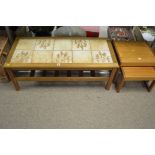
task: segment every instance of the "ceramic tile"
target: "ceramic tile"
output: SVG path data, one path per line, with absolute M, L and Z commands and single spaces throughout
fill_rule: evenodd
M 72 48 L 72 40 L 68 39 L 56 39 L 54 45 L 54 50 L 63 50 L 61 51 L 67 50 L 71 50 Z
M 32 55 L 32 51 L 24 50 L 16 50 L 13 55 L 11 61 L 13 63 L 31 63 Z
M 35 46 L 35 50 L 53 50 L 54 39 L 37 39 L 36 42 Z
M 93 63 L 112 63 L 113 62 L 111 56 L 110 52 L 108 51 L 92 51 Z
M 73 51 L 73 63 L 92 63 L 92 58 L 91 51 L 84 51 L 86 52 L 80 51 Z
M 72 40 L 72 50 L 90 50 L 90 45 L 89 40 L 79 39 L 75 40 Z
M 35 51 L 33 52 L 32 63 L 52 63 L 52 51 Z
M 109 51 L 109 49 L 108 44 L 106 40 L 90 40 L 91 51 L 92 50 L 105 50 Z
M 72 51 L 53 51 L 53 63 L 72 63 Z
M 17 50 L 33 50 L 35 45 L 36 40 L 34 39 L 20 39 L 18 42 L 18 43 L 16 47 Z

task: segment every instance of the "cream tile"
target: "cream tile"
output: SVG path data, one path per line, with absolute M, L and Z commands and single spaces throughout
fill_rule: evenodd
M 78 39 L 76 40 L 72 40 L 72 50 L 77 50 L 75 51 L 80 50 L 82 51 L 83 50 L 90 50 L 90 45 L 89 40 L 82 39 Z
M 93 63 L 112 63 L 113 62 L 112 59 L 111 55 L 109 51 L 92 51 Z
M 56 39 L 54 45 L 54 50 L 63 50 L 61 51 L 67 50 L 71 50 L 72 48 L 72 40 L 68 39 Z
M 33 52 L 32 63 L 52 63 L 52 51 L 35 51 Z
M 92 50 L 107 50 L 108 52 L 109 49 L 108 44 L 106 40 L 90 40 L 91 51 Z
M 33 50 L 35 45 L 36 40 L 34 39 L 20 39 L 18 42 L 18 43 L 16 47 L 17 50 Z
M 11 62 L 12 63 L 31 63 L 32 55 L 32 51 L 24 50 L 15 50 L 15 51 L 12 57 Z
M 86 52 L 80 51 L 73 51 L 73 63 L 92 63 L 92 58 L 91 51 L 84 51 Z
M 53 63 L 72 63 L 72 51 L 53 51 Z
M 35 50 L 53 50 L 54 40 L 55 39 L 37 39 L 36 42 L 35 46 Z

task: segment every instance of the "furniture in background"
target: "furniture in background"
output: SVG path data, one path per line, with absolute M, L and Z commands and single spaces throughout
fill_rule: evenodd
M 116 72 L 118 68 L 118 64 L 112 46 L 111 42 L 104 39 L 98 38 L 73 37 L 54 37 L 56 38 L 48 37 L 33 37 L 29 38 L 16 38 L 16 39 L 11 49 L 4 67 L 16 89 L 16 91 L 20 89 L 18 81 L 102 81 L 106 80 L 107 82 L 105 88 L 109 90 L 114 78 Z M 99 70 L 108 70 L 109 72 L 108 76 L 96 76 L 95 72 Z M 31 71 L 29 76 L 20 76 L 17 71 L 23 71 L 25 70 Z M 83 71 L 93 71 L 93 75 L 91 72 L 90 76 L 83 76 Z M 39 76 L 35 73 L 39 70 L 45 70 L 44 75 Z M 73 77 L 72 75 L 72 71 L 79 71 L 79 76 Z M 68 76 L 59 76 L 60 71 L 66 71 Z M 49 73 L 52 72 L 52 74 Z
M 113 26 L 109 26 L 108 29 L 108 37 L 112 40 L 116 40 L 120 41 L 118 40 L 127 41 L 134 40 L 135 39 L 132 31 L 132 27 L 121 27 Z
M 155 68 L 154 70 L 155 64 L 155 55 L 152 50 L 148 45 L 146 42 L 140 41 L 128 41 L 130 42 L 122 41 L 114 41 L 114 47 L 118 57 L 120 66 L 122 73 L 122 77 L 120 82 L 117 86 L 116 84 L 116 91 L 119 92 L 123 86 L 124 85 L 124 81 L 130 80 L 135 81 L 143 80 L 146 81 L 151 80 L 155 80 Z

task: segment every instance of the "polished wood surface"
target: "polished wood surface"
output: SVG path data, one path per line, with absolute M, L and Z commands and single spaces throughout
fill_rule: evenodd
M 139 80 L 154 80 L 155 78 L 155 69 L 152 67 L 122 67 L 121 70 L 122 68 L 123 75 L 126 81 L 127 80 L 136 80 L 134 81 Z
M 119 59 L 121 67 L 122 66 L 155 66 L 155 55 L 152 50 L 147 44 L 146 42 L 136 41 L 128 41 L 130 42 L 124 41 L 114 41 L 114 45 L 117 55 Z

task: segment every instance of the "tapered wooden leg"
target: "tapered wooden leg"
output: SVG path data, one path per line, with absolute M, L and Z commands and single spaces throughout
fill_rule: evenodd
M 150 85 L 149 87 L 148 85 L 148 91 L 150 92 L 155 85 L 155 81 L 152 81 Z
M 17 91 L 20 90 L 19 84 L 18 83 L 13 73 L 14 72 L 10 70 L 6 70 L 11 80 L 14 85 L 14 86 Z
M 6 75 L 8 81 L 12 81 L 11 80 L 6 70 L 3 71 L 5 71 L 5 75 Z
M 116 73 L 117 69 L 115 68 L 113 69 L 112 70 L 112 71 L 108 81 L 106 85 L 105 89 L 109 90 L 110 88 Z
M 120 92 L 121 88 L 124 86 L 125 80 L 123 76 L 122 75 L 120 83 L 118 83 L 118 85 L 116 87 L 116 92 Z
M 91 76 L 95 77 L 95 71 L 93 70 L 92 69 L 90 73 L 91 75 Z
M 69 69 L 67 72 L 67 76 L 70 77 L 71 77 L 71 71 Z
M 119 70 L 118 68 L 114 77 L 113 82 L 116 83 L 118 79 L 119 75 L 120 68 Z

